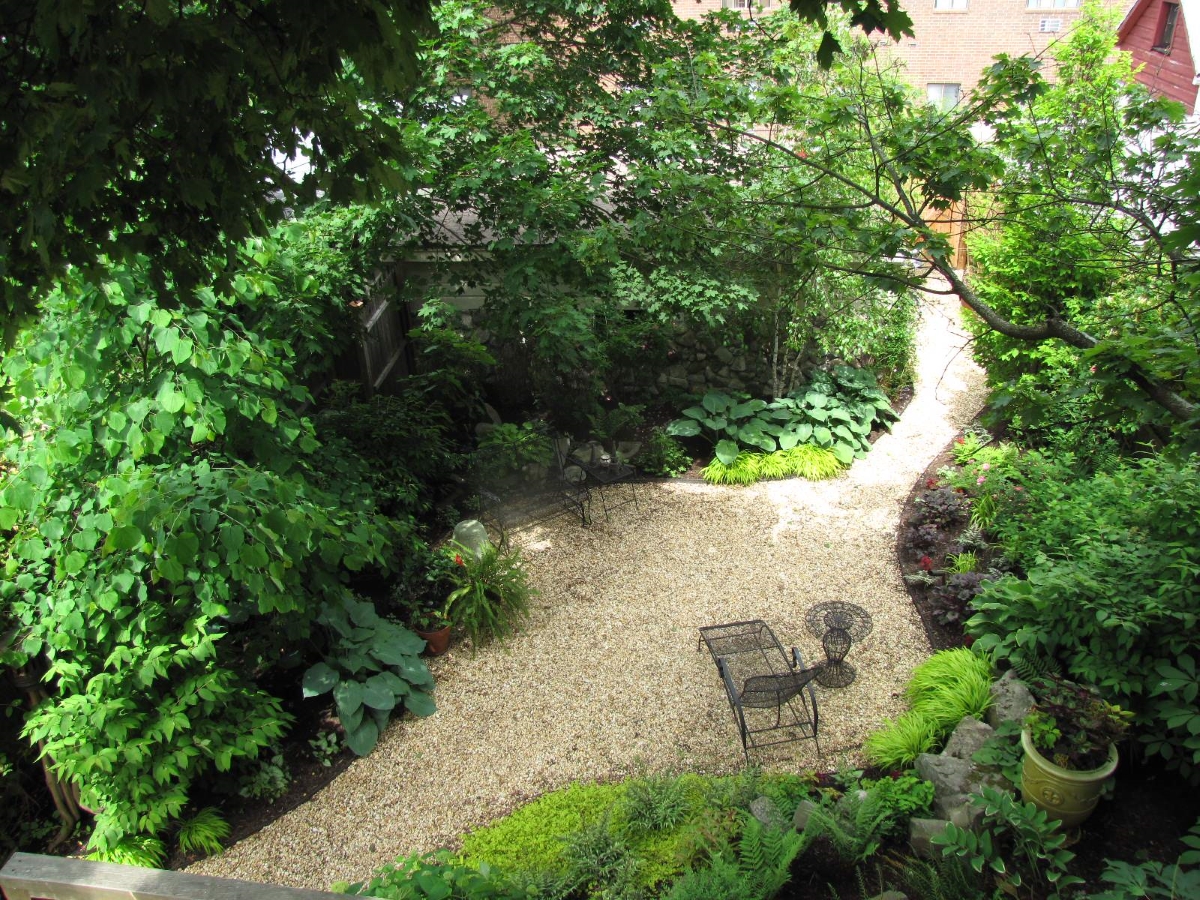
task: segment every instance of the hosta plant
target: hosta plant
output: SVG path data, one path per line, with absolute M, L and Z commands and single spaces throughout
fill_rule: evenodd
M 436 709 L 432 695 L 433 677 L 419 655 L 426 645 L 423 640 L 399 624 L 379 617 L 371 603 L 347 595 L 323 610 L 318 620 L 330 632 L 330 644 L 324 660 L 308 668 L 303 679 L 303 695 L 308 698 L 332 691 L 338 716 L 346 733 L 346 745 L 359 756 L 366 755 L 374 748 L 393 711 L 400 706 L 419 716 L 430 716 Z

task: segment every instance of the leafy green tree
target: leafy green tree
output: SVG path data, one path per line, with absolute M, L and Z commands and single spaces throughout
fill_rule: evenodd
M 357 0 L 329 3 L 225 0 L 185 3 L 70 0 L 51 4 L 5 0 L 0 5 L 0 147 L 0 274 L 4 320 L 10 329 L 69 266 L 89 268 L 106 258 L 122 263 L 144 257 L 159 289 L 171 274 L 175 282 L 193 284 L 207 274 L 206 254 L 219 249 L 232 258 L 247 235 L 261 234 L 284 207 L 326 191 L 335 197 L 386 196 L 404 186 L 402 146 L 392 114 L 416 74 L 415 41 L 428 22 L 428 0 Z M 273 157 L 295 158 L 302 152 L 312 169 L 303 180 L 287 175 Z
M 29 715 L 24 734 L 43 745 L 61 777 L 79 786 L 85 804 L 98 810 L 93 846 L 104 850 L 129 833 L 156 833 L 180 812 L 197 777 L 255 755 L 279 737 L 288 721 L 278 701 L 256 686 L 262 673 L 287 661 L 311 637 L 322 610 L 345 605 L 352 573 L 369 566 L 388 570 L 395 528 L 377 514 L 358 477 L 331 480 L 319 465 L 312 424 L 295 411 L 309 396 L 299 383 L 286 323 L 315 298 L 312 278 L 289 280 L 310 285 L 307 294 L 288 295 L 278 289 L 288 260 L 270 241 L 250 245 L 228 292 L 199 289 L 184 304 L 152 287 L 145 263 L 114 264 L 98 285 L 74 273 L 47 296 L 39 324 L 23 332 L 2 368 L 13 395 L 5 409 L 22 427 L 2 444 L 0 614 L 19 637 L 7 661 L 45 660 L 53 697 Z

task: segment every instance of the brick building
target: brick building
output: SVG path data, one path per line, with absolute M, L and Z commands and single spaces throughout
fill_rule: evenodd
M 1138 0 L 1128 12 L 1118 31 L 1118 47 L 1130 52 L 1135 63 L 1142 66 L 1137 79 L 1156 93 L 1184 103 L 1189 115 L 1195 115 L 1200 79 L 1200 0 Z M 1193 43 L 1188 34 L 1188 25 L 1197 31 L 1198 38 Z
M 913 20 L 915 36 L 896 42 L 876 36 L 881 56 L 902 61 L 909 81 L 933 101 L 948 108 L 975 87 L 982 72 L 997 54 L 1006 53 L 1014 56 L 1043 54 L 1053 41 L 1064 37 L 1079 15 L 1082 0 L 901 0 L 901 5 Z M 672 5 L 680 18 L 696 18 L 720 8 L 746 9 L 750 5 L 766 14 L 786 5 L 787 0 L 673 0 Z M 1134 0 L 1105 0 L 1108 4 L 1127 6 Z M 1164 0 L 1151 0 L 1160 5 Z

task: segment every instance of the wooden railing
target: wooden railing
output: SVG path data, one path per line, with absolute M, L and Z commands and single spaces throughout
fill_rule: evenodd
M 7 900 L 147 900 L 335 900 L 345 900 L 344 895 L 222 878 L 36 854 L 15 853 L 0 871 L 0 889 Z

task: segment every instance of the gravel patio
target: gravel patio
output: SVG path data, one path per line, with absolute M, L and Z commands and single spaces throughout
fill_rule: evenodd
M 925 302 L 920 338 L 917 392 L 900 422 L 842 477 L 821 483 L 791 480 L 730 489 L 687 480 L 640 486 L 640 512 L 628 505 L 586 530 L 568 516 L 518 535 L 533 582 L 539 590 L 528 626 L 506 646 L 486 648 L 474 656 L 460 650 L 433 661 L 439 711 L 430 719 L 394 723 L 371 756 L 357 761 L 310 801 L 223 853 L 191 867 L 196 872 L 323 890 L 337 880 L 359 880 L 396 855 L 441 847 L 540 794 L 579 779 L 609 780 L 644 771 L 732 772 L 745 765 L 736 727 L 709 656 L 696 648 L 698 626 L 743 619 L 764 618 L 785 646 L 797 645 L 808 660 L 821 659 L 820 643 L 804 627 L 804 611 L 820 601 L 847 600 L 865 607 L 874 618 L 874 631 L 849 656 L 860 677 L 845 690 L 819 690 L 822 754 L 809 742 L 788 744 L 753 756 L 766 770 L 835 769 L 844 761 L 856 762 L 864 735 L 903 709 L 898 693 L 912 668 L 931 652 L 898 572 L 894 544 L 900 509 L 916 478 L 979 409 L 985 396 L 982 372 L 971 363 L 955 299 Z

